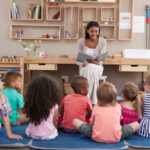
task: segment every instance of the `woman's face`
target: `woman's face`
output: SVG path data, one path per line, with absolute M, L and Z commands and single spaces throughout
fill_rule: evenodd
M 90 39 L 94 40 L 98 38 L 99 32 L 99 28 L 97 27 L 93 27 L 95 26 L 92 27 L 88 30 L 87 31 L 89 35 Z

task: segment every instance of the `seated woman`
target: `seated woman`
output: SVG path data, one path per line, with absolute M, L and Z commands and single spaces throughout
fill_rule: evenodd
M 79 52 L 82 53 L 87 54 L 92 56 L 95 57 L 100 55 L 101 54 L 106 52 L 106 40 L 100 37 L 99 38 L 100 32 L 100 27 L 98 22 L 92 21 L 90 22 L 89 22 L 85 30 L 85 38 L 81 38 L 78 40 L 77 47 L 77 55 Z M 99 85 L 99 79 L 103 72 L 103 67 L 101 62 L 97 59 L 95 60 L 88 60 L 83 63 L 76 62 L 77 65 L 79 65 L 79 74 L 87 78 L 89 83 L 89 91 L 88 96 L 91 100 L 92 104 L 97 104 L 97 99 L 96 92 L 97 88 Z

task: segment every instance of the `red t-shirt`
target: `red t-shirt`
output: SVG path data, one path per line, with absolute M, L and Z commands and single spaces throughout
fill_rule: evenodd
M 62 127 L 64 128 L 71 129 L 75 129 L 72 125 L 73 118 L 74 119 L 79 119 L 85 122 L 86 122 L 86 115 L 87 111 L 93 110 L 92 109 L 92 107 L 90 99 L 86 96 L 85 96 L 78 94 L 73 94 L 71 95 L 67 95 L 63 100 L 61 104 L 62 107 L 64 107 L 64 111 L 62 123 Z

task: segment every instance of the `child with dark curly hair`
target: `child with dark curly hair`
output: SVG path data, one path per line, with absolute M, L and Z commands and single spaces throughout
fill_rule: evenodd
M 29 125 L 26 130 L 26 135 L 35 139 L 47 140 L 54 139 L 58 134 L 57 130 L 58 124 L 57 119 L 58 105 L 56 104 L 59 104 L 61 98 L 60 94 L 61 95 L 60 87 L 59 85 L 53 78 L 46 75 L 40 75 L 32 80 L 28 86 L 25 95 L 25 101 L 24 110 L 27 115 L 28 118 L 29 116 Z

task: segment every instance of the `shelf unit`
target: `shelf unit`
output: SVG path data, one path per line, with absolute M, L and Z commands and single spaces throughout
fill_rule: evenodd
M 101 7 L 101 14 L 100 12 L 101 16 L 101 19 L 100 17 L 101 22 L 104 22 L 111 23 L 115 22 L 116 15 L 116 11 L 115 7 Z
M 123 40 L 121 41 L 125 40 L 123 41 L 133 40 L 133 20 L 134 4 L 134 0 L 119 0 L 119 18 L 118 33 L 118 40 Z M 127 29 L 122 29 L 121 25 L 122 27 L 121 23 L 123 23 L 123 19 L 125 21 L 124 24 L 128 23 L 129 21 L 130 23 L 130 27 Z M 121 16 L 122 11 L 123 12 L 127 12 L 131 14 L 129 18 L 129 15 L 127 18 L 127 16 L 125 17 Z M 122 18 L 122 22 L 121 20 Z M 125 19 L 126 18 L 128 19 Z
M 112 41 L 112 40 L 116 40 L 116 25 L 104 25 L 102 24 L 100 25 L 101 27 L 100 37 L 103 37 L 104 39 Z
M 33 1 L 29 0 L 10 0 L 10 19 L 13 21 L 43 21 L 43 15 L 44 7 L 43 9 L 44 4 L 44 0 L 31 0 Z
M 49 21 L 61 21 L 61 6 L 51 6 L 47 5 L 46 8 L 46 20 Z
M 83 22 L 96 21 L 97 19 L 97 8 L 95 7 L 83 7 L 82 10 L 82 15 L 83 19 L 82 17 Z
M 69 40 L 75 40 L 79 39 L 79 7 L 77 6 L 73 7 L 75 6 L 65 6 L 64 9 L 64 39 Z
M 60 40 L 61 38 L 61 26 L 59 25 L 41 25 L 25 24 L 11 24 L 10 27 L 10 38 L 16 40 L 20 39 L 27 40 Z M 20 31 L 20 30 L 24 33 L 21 35 L 17 35 L 18 31 Z

